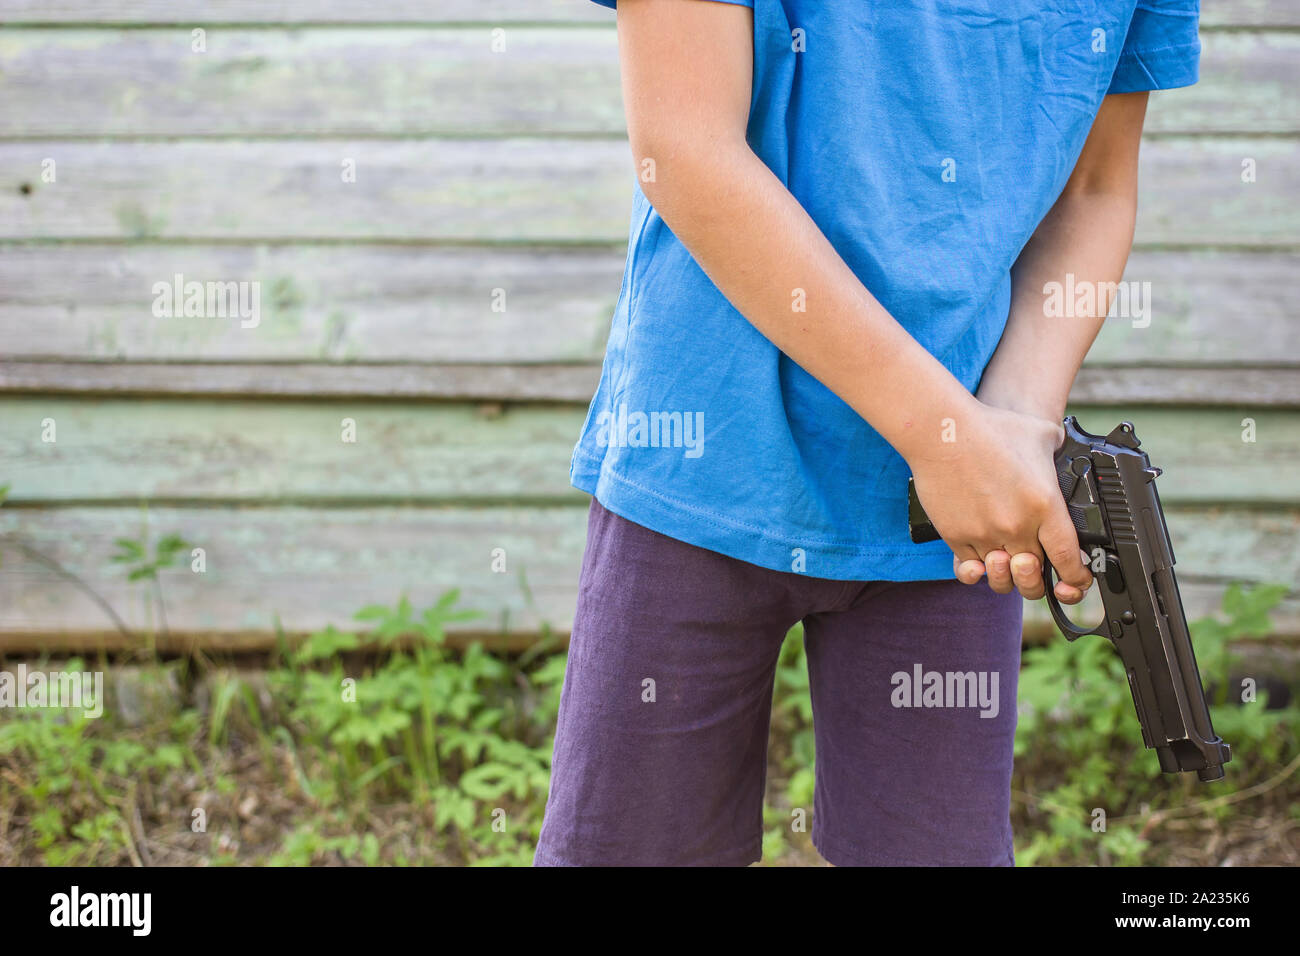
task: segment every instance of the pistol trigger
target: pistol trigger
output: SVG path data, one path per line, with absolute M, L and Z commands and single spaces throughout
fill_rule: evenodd
M 1113 638 L 1117 635 L 1106 619 L 1092 628 L 1086 629 L 1075 624 L 1068 616 L 1054 593 L 1054 569 L 1049 562 L 1045 562 L 1042 573 L 1046 600 L 1052 617 L 1061 633 L 1071 642 L 1083 636 L 1096 635 Z

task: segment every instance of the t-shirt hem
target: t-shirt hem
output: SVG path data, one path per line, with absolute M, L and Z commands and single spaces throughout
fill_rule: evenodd
M 905 582 L 948 579 L 953 575 L 952 552 L 940 542 L 904 551 L 820 544 L 774 535 L 734 521 L 723 515 L 669 500 L 606 467 L 602 462 L 575 451 L 571 462 L 570 479 L 572 486 L 595 497 L 606 509 L 627 520 L 677 540 L 771 570 L 833 580 Z M 795 572 L 792 567 L 796 548 L 803 551 L 803 571 Z

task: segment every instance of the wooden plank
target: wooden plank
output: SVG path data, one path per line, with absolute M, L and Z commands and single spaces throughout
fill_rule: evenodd
M 1189 580 L 1212 580 L 1226 577 L 1261 583 L 1279 583 L 1295 588 L 1300 584 L 1300 510 L 1294 508 L 1271 511 L 1253 511 L 1234 508 L 1202 509 L 1174 506 L 1167 516 L 1179 574 Z
M 630 154 L 623 141 L 505 139 L 406 141 L 323 140 L 314 142 L 0 143 L 0 238 L 232 239 L 511 240 L 621 241 L 626 239 L 633 184 Z M 50 185 L 40 180 L 43 160 L 55 159 L 58 181 Z M 346 163 L 355 163 L 356 182 L 345 182 Z
M 624 133 L 615 33 L 607 30 L 514 27 L 507 32 L 504 52 L 495 52 L 490 24 L 474 28 L 379 30 L 294 29 L 284 30 L 213 29 L 204 54 L 193 53 L 188 29 L 60 29 L 16 31 L 0 36 L 0 75 L 4 76 L 6 108 L 0 116 L 0 137 L 49 138 L 76 136 L 359 136 L 378 135 L 586 133 Z
M 1300 141 L 1289 139 L 1204 139 L 1175 137 L 1142 143 L 1139 173 L 1141 196 L 1135 239 L 1137 243 L 1245 245 L 1296 244 L 1300 227 L 1294 216 L 1270 214 L 1263 209 L 1271 203 L 1294 203 L 1288 197 L 1300 190 Z M 1257 181 L 1242 182 L 1246 162 L 1253 162 Z
M 174 23 L 182 25 L 210 23 L 427 23 L 431 22 L 572 21 L 613 25 L 614 12 L 583 0 L 439 0 L 435 5 L 423 0 L 383 0 L 362 5 L 344 0 L 137 0 L 129 5 L 109 0 L 0 0 L 0 23 Z M 1230 26 L 1300 26 L 1300 8 L 1290 0 L 1204 0 L 1200 21 L 1203 29 Z
M 409 508 L 324 509 L 106 508 L 6 509 L 0 511 L 0 651 L 128 646 L 102 609 L 47 562 L 52 559 L 99 594 L 135 632 L 149 629 L 145 586 L 127 583 L 121 566 L 110 563 L 115 538 L 178 533 L 205 552 L 206 572 L 194 573 L 186 563 L 159 575 L 173 641 L 164 647 L 253 650 L 271 647 L 276 620 L 293 636 L 332 624 L 347 628 L 355 611 L 366 604 L 394 602 L 403 591 L 419 609 L 430 604 L 446 589 L 461 588 L 464 605 L 484 611 L 487 617 L 460 628 L 475 633 L 532 634 L 545 622 L 562 633 L 570 629 L 585 530 L 585 507 L 453 509 Z M 1300 563 L 1300 513 L 1171 509 L 1169 518 L 1179 560 L 1180 586 L 1191 617 L 1201 616 L 1216 607 L 1225 580 L 1294 582 Z M 1279 633 L 1300 634 L 1300 604 L 1292 599 L 1279 616 Z M 1041 634 L 1047 618 L 1040 602 L 1028 608 L 1028 631 Z M 505 549 L 506 572 L 492 571 L 495 548 Z M 522 572 L 533 595 L 531 606 L 519 584 Z
M 0 339 L 6 359 L 255 362 L 331 361 L 441 363 L 600 362 L 620 287 L 625 254 L 623 246 L 594 249 L 404 246 L 35 244 L 0 247 Z M 1106 324 L 1088 359 L 1095 365 L 1271 365 L 1300 363 L 1300 323 L 1294 322 L 1294 276 L 1300 272 L 1300 256 L 1294 253 L 1138 250 L 1131 256 L 1125 279 L 1149 284 L 1150 322 L 1144 328 L 1117 317 Z M 258 283 L 261 318 L 256 329 L 235 322 L 157 319 L 151 312 L 153 284 L 178 274 L 192 280 Z M 504 290 L 505 311 L 494 311 L 496 289 Z
M 613 26 L 614 12 L 581 0 L 436 0 L 384 0 L 378 3 L 357 4 L 339 0 L 141 0 L 126 5 L 112 0 L 0 0 L 0 23 L 20 23 L 175 24 L 185 26 L 219 23 L 260 24 L 359 23 L 430 23 L 575 22 Z M 1256 6 L 1265 0 L 1249 0 Z
M 6 358 L 160 360 L 434 362 L 595 362 L 601 357 L 620 288 L 625 250 L 613 245 L 603 249 L 382 246 L 95 245 L 0 247 L 0 341 Z M 151 309 L 155 282 L 172 283 L 178 273 L 188 280 L 257 283 L 261 320 L 255 329 L 237 322 L 157 319 Z M 1242 289 L 1249 303 L 1256 288 L 1271 288 L 1252 258 L 1240 264 L 1259 280 Z M 1268 327 L 1289 330 L 1293 324 L 1277 322 Z
M 1144 128 L 1145 132 L 1294 133 L 1300 126 L 1300 98 L 1295 97 L 1296 73 L 1295 64 L 1300 56 L 1300 34 L 1289 32 L 1230 32 L 1203 34 L 1199 80 L 1193 87 L 1153 92 Z
M 1071 401 L 1078 404 L 1109 405 L 1151 404 L 1166 406 L 1229 406 L 1257 408 L 1272 407 L 1300 408 L 1300 371 L 1294 368 L 1266 369 L 1243 368 L 1113 367 L 1085 367 L 1079 374 L 1071 391 Z
M 583 406 L 486 406 L 354 400 L 211 401 L 153 400 L 37 396 L 0 398 L 0 481 L 13 484 L 9 500 L 20 503 L 162 501 L 366 503 L 518 500 L 573 501 L 579 494 L 568 486 L 568 459 L 586 414 Z M 1175 409 L 1080 406 L 1072 409 L 1086 429 L 1105 433 L 1124 418 L 1133 421 L 1154 462 L 1166 470 L 1159 488 L 1169 502 L 1233 502 L 1288 505 L 1300 500 L 1300 414 L 1266 409 Z M 343 419 L 356 421 L 356 443 L 341 441 Z M 1242 420 L 1255 421 L 1255 443 L 1242 442 Z M 46 419 L 55 421 L 57 442 L 42 442 Z
M 616 242 L 625 240 L 632 182 L 626 142 L 554 138 L 490 140 L 255 142 L 0 143 L 0 239 L 102 239 L 237 240 L 263 239 L 453 241 L 559 241 Z M 1300 200 L 1300 139 L 1212 139 L 1170 137 L 1144 143 L 1140 167 L 1143 195 L 1137 230 L 1139 244 L 1300 245 L 1300 221 L 1290 212 Z M 61 172 L 53 185 L 41 182 L 42 161 L 53 158 Z M 1241 182 L 1243 158 L 1257 163 L 1259 182 Z M 346 159 L 357 162 L 357 182 L 342 182 L 341 168 Z
M 588 402 L 592 397 L 601 374 L 599 365 L 581 365 L 313 364 L 112 363 L 0 362 L 0 392 L 42 394 L 107 394 L 117 396 L 181 395 L 256 397 L 282 396 L 419 398 L 447 400 Z M 1276 405 L 1280 388 L 1270 395 Z
M 453 500 L 575 500 L 581 495 L 568 484 L 568 461 L 585 415 L 580 407 L 525 407 L 502 412 L 499 406 L 416 404 L 367 400 L 261 402 L 160 400 L 148 401 L 37 397 L 0 401 L 0 475 L 13 486 L 10 501 L 122 500 L 335 501 L 411 502 Z M 55 421 L 57 443 L 42 442 L 42 421 Z M 355 442 L 344 441 L 344 420 L 355 421 Z
M 1293 253 L 1135 250 L 1130 257 L 1124 280 L 1150 290 L 1150 324 L 1115 317 L 1106 322 L 1088 357 L 1090 364 L 1109 366 L 1175 364 L 1271 365 L 1300 362 L 1300 323 L 1294 322 L 1294 276 L 1300 272 L 1300 257 Z
M 511 27 L 503 53 L 494 51 L 489 25 L 470 28 L 221 29 L 212 31 L 204 54 L 192 53 L 188 31 L 173 29 L 57 29 L 13 31 L 0 37 L 0 73 L 5 77 L 6 109 L 0 117 L 0 138 L 296 136 L 524 135 L 544 133 L 621 135 L 625 131 L 615 32 L 582 28 Z M 1145 127 L 1150 132 L 1294 133 L 1300 130 L 1300 98 L 1291 95 L 1292 65 L 1300 56 L 1300 35 L 1287 32 L 1230 32 L 1205 35 L 1199 84 L 1153 97 Z
M 86 362 L 0 362 L 0 393 L 49 395 L 58 394 L 87 394 L 121 396 L 184 395 L 254 397 L 418 398 L 448 400 L 588 402 L 594 392 L 601 374 L 599 365 L 295 364 L 270 363 L 252 364 Z M 1094 405 L 1235 406 L 1300 408 L 1300 374 L 1293 368 L 1138 367 L 1094 367 L 1082 369 L 1071 392 L 1074 402 Z
M 569 627 L 585 530 L 585 510 L 580 507 L 475 510 L 408 508 L 325 510 L 292 508 L 254 509 L 95 508 L 42 510 L 0 508 L 0 635 L 112 634 L 116 628 L 100 606 L 34 555 L 17 547 L 20 541 L 79 577 L 112 606 L 133 632 L 148 629 L 147 592 L 110 561 L 117 538 L 178 533 L 205 552 L 206 572 L 193 573 L 190 558 L 160 576 L 169 627 L 178 634 L 206 634 L 268 646 L 277 616 L 289 633 L 303 633 L 332 624 L 346 627 L 357 610 L 370 603 L 395 603 L 404 592 L 419 609 L 430 605 L 446 590 L 461 588 L 464 604 L 488 615 L 468 625 L 472 630 L 537 632 L 544 620 Z M 493 572 L 494 549 L 504 549 L 506 572 Z M 531 609 L 519 581 L 523 573 L 535 604 Z

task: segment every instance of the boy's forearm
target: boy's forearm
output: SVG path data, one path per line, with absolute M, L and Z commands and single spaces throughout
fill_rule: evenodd
M 1060 422 L 1071 385 L 1110 308 L 1113 284 L 1121 281 L 1133 240 L 1137 206 L 1138 158 L 1148 95 L 1143 92 L 1105 96 L 1067 185 L 1020 254 L 1012 269 L 1012 293 L 1007 327 L 976 393 L 983 402 Z M 1096 292 L 1091 303 L 1075 299 L 1064 301 L 1065 315 L 1049 310 L 1049 283 L 1059 283 L 1061 288 Z
M 1046 216 L 1012 268 L 1011 306 L 1006 330 L 977 390 L 982 402 L 1058 421 L 1063 416 L 1071 385 L 1110 308 L 1114 284 L 1121 280 L 1130 250 L 1136 213 L 1136 196 L 1126 193 L 1081 193 L 1065 193 Z M 1061 299 L 1061 290 L 1094 291 L 1090 298 Z
M 940 362 L 930 355 L 864 287 L 799 203 L 771 171 L 744 143 L 699 149 L 697 144 L 680 142 L 634 145 L 654 155 L 656 176 L 641 187 L 656 210 L 730 302 L 774 344 L 858 412 L 909 461 L 949 450 L 937 442 L 943 418 L 958 418 L 975 407 L 974 399 Z

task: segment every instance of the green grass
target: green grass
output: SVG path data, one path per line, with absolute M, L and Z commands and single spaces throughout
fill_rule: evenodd
M 446 646 L 446 627 L 467 617 L 453 592 L 422 611 L 405 602 L 364 608 L 348 629 L 326 628 L 292 649 L 284 642 L 265 668 L 246 672 L 192 661 L 149 661 L 131 671 L 135 695 L 156 710 L 128 722 L 111 708 L 94 721 L 69 710 L 13 710 L 0 717 L 0 864 L 269 864 L 527 865 L 539 832 L 565 657 L 549 636 L 522 657 Z M 1054 642 L 1025 652 L 1013 811 L 1020 865 L 1284 862 L 1296 852 L 1300 709 L 1239 702 L 1241 665 L 1228 648 L 1231 640 L 1268 634 L 1268 611 L 1281 596 L 1281 588 L 1232 589 L 1219 619 L 1195 622 L 1194 635 L 1203 675 L 1213 689 L 1216 730 L 1235 747 L 1226 782 L 1209 785 L 1157 773 L 1154 754 L 1143 750 L 1122 669 L 1106 641 Z M 776 680 L 764 848 L 767 865 L 816 863 L 810 844 L 814 752 L 803 644 L 797 628 L 785 643 Z M 1098 808 L 1107 816 L 1104 832 L 1094 826 Z M 59 665 L 85 670 L 84 660 Z

